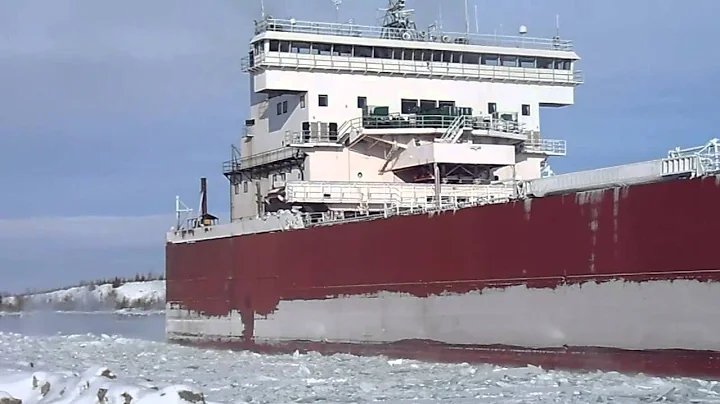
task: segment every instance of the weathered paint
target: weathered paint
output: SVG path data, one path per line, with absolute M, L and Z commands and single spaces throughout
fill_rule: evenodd
M 433 321 L 422 310 L 444 294 L 464 296 L 434 304 L 434 315 L 483 323 L 491 331 L 477 332 L 481 325 L 457 325 L 455 330 L 465 330 L 465 336 L 439 330 L 416 336 L 469 346 L 489 344 L 532 346 L 578 345 L 579 352 L 587 352 L 585 345 L 648 350 L 665 347 L 717 350 L 717 329 L 703 322 L 718 322 L 707 305 L 720 299 L 720 256 L 716 251 L 720 217 L 712 213 L 720 206 L 720 187 L 713 177 L 632 186 L 616 191 L 612 189 L 540 198 L 531 201 L 472 208 L 431 216 L 422 215 L 299 230 L 167 245 L 167 301 L 203 316 L 224 316 L 236 309 L 243 321 L 245 343 L 251 343 L 254 337 L 295 338 L 296 327 L 277 329 L 266 325 L 260 317 L 289 319 L 301 316 L 309 322 L 324 318 L 332 324 L 328 311 L 346 307 L 322 300 L 347 296 L 373 295 L 383 292 L 408 295 L 415 322 L 409 321 L 406 332 L 393 331 L 388 338 L 371 338 L 357 329 L 341 337 L 357 342 L 375 342 L 414 336 L 411 330 L 426 329 Z M 364 325 L 377 334 L 382 313 L 375 304 L 364 301 L 342 312 L 351 325 Z M 487 288 L 502 289 L 516 284 L 530 289 L 548 288 L 544 295 L 527 290 L 521 295 L 488 304 L 477 296 L 493 296 Z M 708 371 L 708 362 L 716 353 L 694 356 L 696 365 Z M 319 326 L 311 336 L 327 340 L 333 333 Z M 575 324 L 604 324 L 615 330 L 585 329 Z M 688 364 L 678 367 L 679 374 L 691 372 Z M 498 307 L 478 310 L 477 304 Z M 654 359 L 647 363 L 668 367 Z M 604 287 L 587 282 L 610 283 Z M 308 308 L 317 303 L 319 312 Z M 684 279 L 693 282 L 669 282 Z

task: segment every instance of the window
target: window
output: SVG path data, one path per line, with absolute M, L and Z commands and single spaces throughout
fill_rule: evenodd
M 482 58 L 482 64 L 487 65 L 494 66 L 498 66 L 499 64 L 499 59 L 498 55 L 483 55 Z
M 537 58 L 537 68 L 544 69 L 552 69 L 553 67 L 553 59 L 547 58 Z
M 306 105 L 306 100 L 305 102 L 306 96 L 307 95 L 303 94 L 301 95 L 300 96 L 300 100 L 299 105 L 300 103 L 300 108 L 304 109 Z
M 304 42 L 292 42 L 290 50 L 292 54 L 293 53 L 308 54 L 310 53 L 310 43 Z
M 462 56 L 462 62 L 465 64 L 475 64 L 475 65 L 479 64 L 480 60 L 480 54 L 474 53 L 464 53 Z
M 331 55 L 332 48 L 331 44 L 318 43 L 314 43 L 312 46 L 312 53 L 314 54 L 327 55 Z
M 276 105 L 276 113 L 277 115 L 281 115 L 282 113 L 282 103 L 278 102 Z
M 290 52 L 290 42 L 288 41 L 280 41 L 279 46 L 279 50 L 282 52 Z
M 372 57 L 373 53 L 373 48 L 368 46 L 355 46 L 354 49 L 354 56 L 357 57 Z
M 497 107 L 496 103 L 491 102 L 489 103 L 488 104 L 488 114 L 495 114 L 497 111 Z
M 520 57 L 519 59 L 519 63 L 520 67 L 527 68 L 534 68 L 535 66 L 535 60 L 534 58 L 526 57 Z
M 287 100 L 286 100 L 282 102 L 282 112 L 283 114 L 288 112 L 288 104 Z
M 438 104 L 438 108 L 440 108 L 451 107 L 449 108 L 455 107 L 455 102 L 453 101 L 439 101 Z
M 417 112 L 418 108 L 418 100 L 414 99 L 401 99 L 401 113 L 406 114 L 412 114 Z
M 269 49 L 270 51 L 275 52 L 279 51 L 280 46 L 278 40 L 270 40 Z
M 530 105 L 526 104 L 522 104 L 522 115 L 525 116 L 530 116 Z
M 327 107 L 328 105 L 328 95 L 319 95 L 318 98 L 318 105 L 321 107 Z
M 518 59 L 516 56 L 511 56 L 505 55 L 501 57 L 502 65 L 502 66 L 511 67 L 517 67 L 517 63 Z
M 343 45 L 335 44 L 337 45 L 333 45 L 333 53 L 334 55 L 343 56 L 352 56 L 352 46 L 350 45 Z
M 367 105 L 367 98 L 363 96 L 358 96 L 357 99 L 357 107 L 360 108 L 365 108 Z
M 246 193 L 248 192 L 248 183 L 247 181 L 243 181 L 243 192 Z
M 234 194 L 237 195 L 239 194 L 240 189 L 240 185 L 241 184 L 238 183 L 234 184 Z
M 374 57 L 376 58 L 387 59 L 391 59 L 392 57 L 392 50 L 391 48 L 379 47 L 374 47 Z

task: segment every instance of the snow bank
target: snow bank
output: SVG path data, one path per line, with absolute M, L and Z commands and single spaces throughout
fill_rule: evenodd
M 191 387 L 180 385 L 173 385 L 162 388 L 150 385 L 138 385 L 126 384 L 119 380 L 114 373 L 105 367 L 93 367 L 80 374 L 75 374 L 71 372 L 32 372 L 0 371 L 0 403 L 5 404 L 87 404 L 96 403 L 119 404 L 161 404 L 190 403 L 195 404 L 206 403 L 203 393 Z
M 0 303 L 0 311 L 24 311 L 48 309 L 70 311 L 90 311 L 128 309 L 157 310 L 165 309 L 165 280 L 159 280 L 155 281 L 133 282 L 125 283 L 117 287 L 110 284 L 80 286 L 51 292 L 32 295 L 5 297 Z

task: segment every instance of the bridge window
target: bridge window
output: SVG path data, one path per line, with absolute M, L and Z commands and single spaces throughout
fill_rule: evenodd
M 282 105 L 279 101 L 276 105 L 276 115 L 281 115 L 282 113 Z
M 495 114 L 497 111 L 497 107 L 496 103 L 492 102 L 488 103 L 488 114 Z
M 511 56 L 505 55 L 503 56 L 502 57 L 502 66 L 511 67 L 517 67 L 517 59 L 519 59 L 515 56 Z
M 286 100 L 282 102 L 282 112 L 283 114 L 288 112 L 288 103 Z
M 438 108 L 451 107 L 455 107 L 455 102 L 453 101 L 439 101 L 438 104 Z
M 311 47 L 310 43 L 304 42 L 292 42 L 291 45 L 291 53 L 309 54 L 311 49 Z
M 371 58 L 373 54 L 373 50 L 372 47 L 364 46 L 354 46 L 354 56 L 357 57 L 364 57 Z
M 270 40 L 269 46 L 269 50 L 273 52 L 275 52 L 279 51 L 280 46 L 279 45 L 279 41 L 277 40 Z
M 357 99 L 357 107 L 360 108 L 365 108 L 367 105 L 367 98 L 363 96 L 358 96 Z
M 522 115 L 525 116 L 530 116 L 530 105 L 526 104 L 522 104 Z
M 328 95 L 319 95 L 318 98 L 318 105 L 321 107 L 327 107 L 328 105 Z
M 331 55 L 332 48 L 331 44 L 318 43 L 314 43 L 313 45 L 312 43 L 313 54 L 327 55 Z
M 519 66 L 523 68 L 535 68 L 535 58 L 527 57 L 520 57 L 519 60 Z
M 387 59 L 441 63 L 459 63 L 471 65 L 479 65 L 547 69 L 568 70 L 572 69 L 573 60 L 526 56 L 489 54 L 440 50 L 403 48 L 392 48 L 380 46 L 375 47 L 369 46 L 338 44 L 327 43 L 293 42 L 281 40 L 269 40 L 269 50 L 273 52 L 285 52 L 329 56 L 362 57 L 366 58 Z M 262 41 L 254 44 L 256 55 L 262 52 Z
M 482 58 L 482 64 L 486 65 L 495 66 L 499 66 L 499 60 L 498 55 L 493 55 L 487 54 L 489 55 L 483 55 Z
M 465 64 L 474 64 L 476 65 L 480 63 L 480 54 L 474 53 L 463 53 L 462 58 L 462 62 Z
M 553 59 L 549 58 L 537 58 L 537 68 L 544 69 L 552 69 L 553 67 Z
M 392 57 L 392 50 L 391 48 L 379 47 L 374 47 L 374 56 L 375 58 L 386 59 L 391 59 Z
M 246 193 L 248 192 L 248 183 L 247 181 L 243 181 L 243 192 Z
M 333 46 L 333 53 L 334 55 L 343 56 L 352 56 L 352 46 L 350 45 L 343 45 L 337 44 Z
M 570 70 L 571 66 L 571 61 L 569 60 L 556 59 L 555 62 L 555 69 L 564 70 Z

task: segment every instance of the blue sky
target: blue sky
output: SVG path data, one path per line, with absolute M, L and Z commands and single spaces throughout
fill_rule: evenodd
M 260 0 L 157 0 L 149 1 L 44 0 L 3 0 L 0 4 L 0 228 L 0 290 L 17 291 L 58 286 L 86 279 L 164 270 L 164 231 L 171 226 L 176 193 L 195 206 L 199 176 L 208 176 L 211 210 L 226 216 L 229 195 L 220 164 L 229 157 L 229 145 L 238 140 L 248 107 L 247 78 L 240 70 L 240 58 L 245 55 L 253 19 L 260 17 Z M 531 36 L 552 36 L 557 12 L 560 16 L 561 35 L 575 41 L 587 82 L 576 92 L 576 106 L 542 112 L 542 130 L 545 137 L 568 139 L 569 156 L 551 162 L 556 173 L 660 157 L 671 147 L 699 145 L 717 135 L 711 123 L 718 104 L 720 49 L 714 42 L 720 32 L 715 21 L 718 9 L 716 0 L 659 1 L 655 0 L 503 0 L 469 0 L 471 10 L 477 3 L 481 32 L 513 34 L 521 24 L 528 26 Z M 265 0 L 266 11 L 277 17 L 334 20 L 331 0 Z M 372 23 L 386 0 L 344 0 L 340 11 L 341 19 L 353 18 L 358 23 Z M 464 31 L 463 0 L 444 0 L 442 13 L 445 30 Z M 417 20 L 423 27 L 438 18 L 438 1 L 408 0 L 408 5 L 418 10 Z

